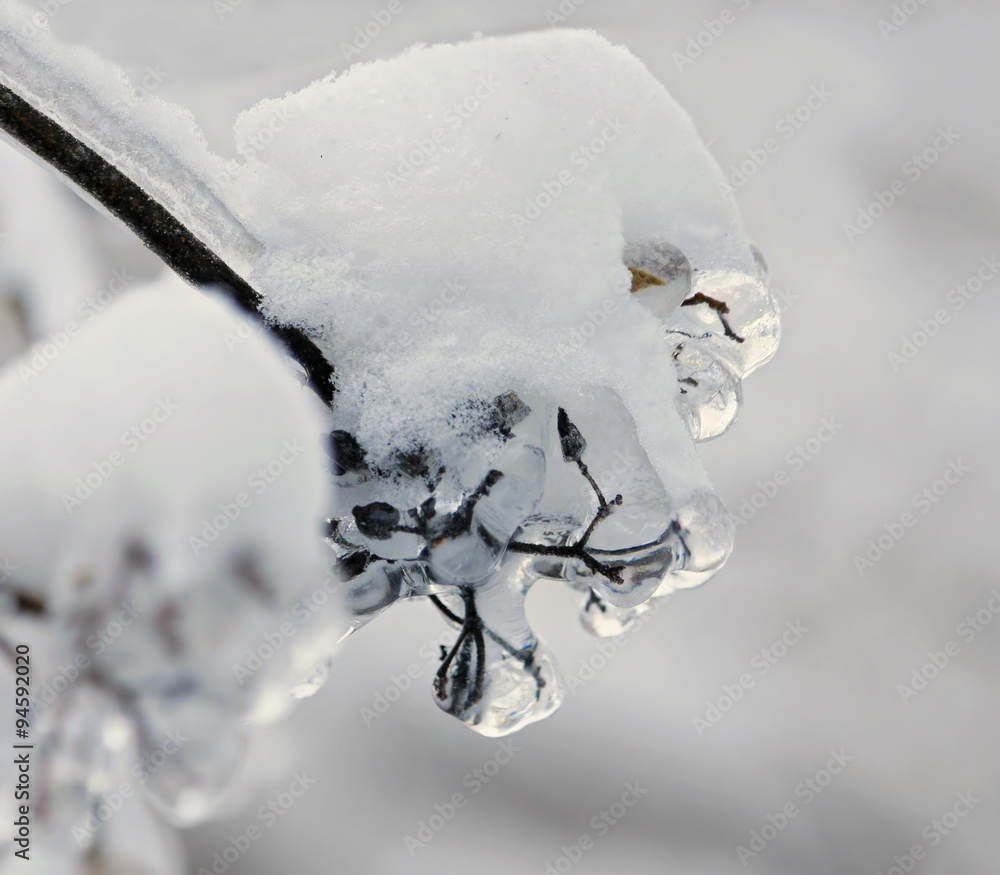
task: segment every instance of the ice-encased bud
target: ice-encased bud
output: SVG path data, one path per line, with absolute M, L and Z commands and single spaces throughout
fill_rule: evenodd
M 688 571 L 703 572 L 719 569 L 733 551 L 734 527 L 731 515 L 717 496 L 708 492 L 701 492 L 694 495 L 678 508 L 677 523 L 686 553 L 683 568 Z
M 390 605 L 400 597 L 405 582 L 402 565 L 378 560 L 372 561 L 370 554 L 366 552 L 364 561 L 368 563 L 364 570 L 348 581 L 344 595 L 344 607 L 356 623 L 365 621 Z M 348 556 L 358 556 L 356 552 Z
M 562 689 L 557 665 L 529 626 L 524 611 L 524 598 L 536 579 L 530 558 L 507 553 L 496 575 L 478 588 L 461 588 L 459 598 L 447 594 L 438 601 L 450 621 L 459 628 L 458 638 L 450 651 L 444 654 L 434 682 L 434 700 L 438 706 L 481 734 L 489 736 L 505 735 L 551 714 L 562 702 Z
M 578 582 L 588 582 L 604 600 L 619 608 L 633 608 L 647 600 L 657 590 L 666 574 L 676 566 L 677 555 L 672 545 L 657 548 L 639 557 L 631 556 L 625 561 L 598 551 L 587 551 L 609 571 L 595 573 L 589 568 L 584 571 L 578 571 L 570 578 Z
M 550 715 L 562 703 L 562 688 L 557 665 L 543 644 L 536 644 L 528 658 L 508 652 L 493 642 L 487 642 L 486 647 L 490 657 L 485 665 L 481 690 L 472 689 L 473 696 L 462 699 L 460 694 L 446 692 L 445 698 L 435 695 L 435 701 L 442 710 L 452 714 L 480 734 L 490 737 L 503 736 Z M 462 662 L 456 668 L 456 675 L 460 676 L 468 670 Z M 455 687 L 453 683 L 448 686 L 449 691 Z
M 692 281 L 692 267 L 687 257 L 678 247 L 666 242 L 649 242 L 640 244 L 630 244 L 624 249 L 623 260 L 632 275 L 632 295 L 659 318 L 664 319 L 678 307 L 691 293 Z
M 700 347 L 728 363 L 735 373 L 744 378 L 771 357 L 776 350 L 780 336 L 780 321 L 777 305 L 767 288 L 757 276 L 733 270 L 705 270 L 697 274 L 692 285 L 692 296 L 666 320 L 667 331 L 681 333 L 694 339 Z
M 667 341 L 675 346 L 673 354 L 680 391 L 679 409 L 695 441 L 707 440 L 725 432 L 736 419 L 742 400 L 742 378 L 768 359 L 776 348 L 779 332 L 777 306 L 765 286 L 768 268 L 758 248 L 750 246 L 757 276 L 735 271 L 705 270 L 695 273 L 686 255 L 676 245 L 664 241 L 627 244 L 622 257 L 632 274 L 632 294 L 667 328 Z
M 727 561 L 733 549 L 735 528 L 732 516 L 717 496 L 709 492 L 698 492 L 682 504 L 678 511 L 677 524 L 685 552 L 681 566 L 666 576 L 655 593 L 655 597 L 664 597 L 679 589 L 688 589 L 703 583 L 716 573 Z
M 718 356 L 714 356 L 695 342 L 681 335 L 668 335 L 668 339 L 677 343 L 673 357 L 676 365 L 679 388 L 678 407 L 695 441 L 704 441 L 721 435 L 731 426 L 738 416 L 742 402 L 742 381 L 727 363 Z

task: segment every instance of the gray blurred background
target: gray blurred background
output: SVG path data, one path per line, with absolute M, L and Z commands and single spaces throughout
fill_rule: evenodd
M 773 136 L 780 147 L 737 191 L 748 228 L 770 263 L 773 286 L 784 302 L 784 337 L 777 357 L 746 383 L 745 408 L 733 430 L 701 450 L 719 493 L 735 513 L 781 470 L 787 478 L 738 530 L 735 554 L 706 587 L 675 596 L 547 720 L 513 737 L 514 757 L 494 771 L 497 741 L 479 737 L 436 709 L 430 690 L 436 657 L 427 643 L 445 628 L 428 605 L 398 605 L 346 643 L 326 687 L 256 745 L 252 802 L 184 835 L 193 874 L 205 867 L 303 770 L 316 782 L 229 870 L 235 873 L 543 873 L 570 861 L 578 873 L 860 873 L 982 873 L 998 871 L 1000 622 L 957 628 L 969 616 L 993 619 L 990 590 L 1000 585 L 997 568 L 1000 278 L 987 282 L 959 311 L 953 291 L 1000 251 L 1000 125 L 1000 5 L 984 0 L 825 3 L 760 0 L 587 0 L 581 3 L 402 0 L 403 10 L 356 60 L 389 56 L 411 45 L 549 27 L 549 11 L 628 46 L 685 106 L 726 172 Z M 341 45 L 385 3 L 303 0 L 69 0 L 50 21 L 60 39 L 91 45 L 140 81 L 150 66 L 166 73 L 156 93 L 192 109 L 214 150 L 235 157 L 231 126 L 236 112 L 346 66 Z M 72 197 L 14 197 L 12 176 L 0 181 L 0 232 L 27 226 L 97 291 L 116 268 L 150 276 L 159 268 L 129 237 Z M 577 621 L 575 601 L 560 585 L 541 583 L 528 601 L 531 620 L 571 676 L 598 651 Z M 905 703 L 898 687 L 952 640 L 949 664 Z M 861 236 L 844 231 L 896 179 L 907 189 Z M 746 673 L 754 685 L 708 730 L 693 723 Z M 459 791 L 468 802 L 420 848 L 405 842 Z M 409 665 L 422 675 L 375 721 L 362 715 Z M 831 95 L 787 139 L 775 126 L 817 88 Z M 889 360 L 940 309 L 949 318 L 904 366 Z M 923 513 L 912 497 L 941 478 L 950 463 L 968 471 Z M 808 629 L 764 675 L 760 656 L 790 624 Z M 691 64 L 676 57 L 727 8 L 733 16 Z M 915 180 L 911 161 L 951 127 L 948 148 Z M 881 534 L 891 548 L 861 576 L 856 561 Z M 31 259 L 0 237 L 0 259 L 25 261 L 19 282 L 30 283 Z M 647 791 L 633 807 L 609 809 L 635 781 Z M 908 511 L 917 521 L 897 543 L 887 532 Z M 765 845 L 752 860 L 738 854 L 762 828 Z M 826 417 L 840 426 L 831 440 L 810 442 Z M 962 792 L 979 800 L 964 817 L 951 814 Z M 833 777 L 823 773 L 833 751 L 849 762 Z M 779 831 L 773 824 L 789 803 L 797 812 Z

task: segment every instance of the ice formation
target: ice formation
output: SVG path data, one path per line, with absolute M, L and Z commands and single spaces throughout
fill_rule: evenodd
M 351 585 L 348 605 L 361 623 L 398 598 L 429 595 L 459 631 L 454 649 L 444 655 L 433 694 L 439 705 L 485 735 L 502 735 L 551 712 L 561 700 L 556 665 L 526 623 L 523 605 L 527 589 L 539 578 L 563 579 L 583 592 L 585 624 L 597 634 L 614 634 L 630 622 L 648 599 L 701 582 L 721 566 L 731 550 L 732 527 L 698 460 L 693 443 L 722 433 L 738 414 L 742 378 L 772 355 L 778 339 L 778 319 L 763 273 L 716 166 L 686 115 L 632 54 L 589 32 L 557 31 L 414 49 L 396 59 L 361 65 L 278 100 L 264 101 L 237 119 L 236 138 L 245 158 L 234 181 L 219 179 L 218 194 L 265 249 L 251 276 L 272 319 L 309 330 L 335 365 L 337 392 L 329 420 L 337 502 L 329 536 Z
M 301 387 L 273 340 L 248 325 L 229 302 L 200 294 L 171 274 L 154 284 L 135 289 L 94 320 L 56 338 L 40 342 L 0 370 L 0 496 L 0 555 L 5 563 L 0 590 L 0 646 L 8 654 L 16 641 L 31 645 L 34 852 L 40 871 L 69 872 L 68 861 L 100 844 L 107 858 L 109 840 L 128 843 L 106 813 L 125 783 L 132 789 L 126 820 L 155 833 L 142 811 L 148 803 L 180 825 L 200 821 L 225 792 L 242 760 L 242 720 L 286 709 L 288 687 L 307 679 L 346 623 L 333 611 L 305 626 L 296 620 L 296 637 L 256 671 L 233 672 L 292 616 L 297 604 L 321 584 L 327 572 L 321 529 L 331 499 L 320 442 L 322 404 Z M 12 799 L 13 765 L 3 766 L 4 799 Z
M 276 100 L 265 100 L 238 118 L 235 131 L 239 162 L 211 155 L 188 114 L 151 96 L 135 97 L 120 72 L 85 50 L 63 51 L 43 33 L 24 38 L 20 6 L 0 0 L 1 78 L 152 194 L 262 295 L 266 319 L 305 331 L 335 368 L 336 395 L 315 427 L 326 435 L 327 539 L 355 628 L 401 598 L 429 597 L 458 633 L 442 660 L 432 693 L 438 705 L 484 735 L 503 735 L 550 714 L 562 699 L 557 665 L 526 622 L 523 600 L 537 579 L 563 580 L 580 592 L 584 625 L 596 635 L 615 635 L 657 599 L 707 580 L 729 557 L 734 529 L 699 460 L 695 443 L 724 433 L 739 412 L 742 379 L 774 353 L 779 337 L 778 312 L 721 171 L 699 139 L 691 120 L 633 55 L 590 32 L 561 30 L 413 49 L 395 59 L 361 64 Z M 219 429 L 224 436 L 274 430 L 283 414 L 262 409 L 259 418 Z M 310 534 L 301 512 L 282 521 L 289 549 Z M 289 575 L 306 553 L 275 570 Z

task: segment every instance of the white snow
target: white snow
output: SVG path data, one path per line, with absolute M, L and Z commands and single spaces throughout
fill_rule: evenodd
M 294 576 L 316 574 L 315 551 L 309 546 L 329 505 L 323 474 L 325 463 L 318 440 L 323 428 L 315 397 L 298 386 L 275 343 L 256 329 L 249 333 L 233 305 L 200 294 L 167 272 L 157 283 L 130 293 L 90 323 L 82 322 L 75 337 L 66 336 L 63 350 L 48 338 L 9 362 L 0 376 L 1 453 L 20 462 L 0 469 L 0 551 L 11 557 L 23 579 L 42 588 L 55 574 L 57 558 L 119 539 L 128 531 L 141 531 L 168 564 L 166 579 L 179 588 L 241 544 L 270 543 L 275 564 Z M 226 549 L 195 551 L 188 541 L 241 491 L 254 499 L 220 538 Z M 298 446 L 280 477 L 248 483 L 258 469 L 267 466 L 292 441 Z
M 511 389 L 570 401 L 588 386 L 610 386 L 621 395 L 659 475 L 679 495 L 704 483 L 704 475 L 677 416 L 672 346 L 663 339 L 661 322 L 629 295 L 631 278 L 621 257 L 626 242 L 668 240 L 682 249 L 702 279 L 716 278 L 714 294 L 741 286 L 749 308 L 768 308 L 738 212 L 716 187 L 723 177 L 685 113 L 632 54 L 589 32 L 556 31 L 413 49 L 392 60 L 361 64 L 278 100 L 264 101 L 237 119 L 236 142 L 245 146 L 246 166 L 223 196 L 266 249 L 253 279 L 267 294 L 267 312 L 278 320 L 320 331 L 337 369 L 337 421 L 379 460 L 403 445 L 448 443 L 448 416 L 468 398 L 491 398 Z M 761 353 L 738 370 L 745 373 L 774 350 L 774 326 L 769 324 Z

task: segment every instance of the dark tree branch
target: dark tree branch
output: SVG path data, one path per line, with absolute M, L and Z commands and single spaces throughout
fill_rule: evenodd
M 437 595 L 432 594 L 429 597 L 431 601 L 443 615 L 453 622 L 459 625 L 463 624 L 463 619 L 449 609 Z
M 134 232 L 139 239 L 181 277 L 199 288 L 215 287 L 220 289 L 243 310 L 261 322 L 305 369 L 311 386 L 328 406 L 332 404 L 334 392 L 333 368 L 313 341 L 299 328 L 268 323 L 261 314 L 262 296 L 171 213 L 134 182 L 52 119 L 32 106 L 12 90 L 0 84 L 0 128 L 91 196 Z

